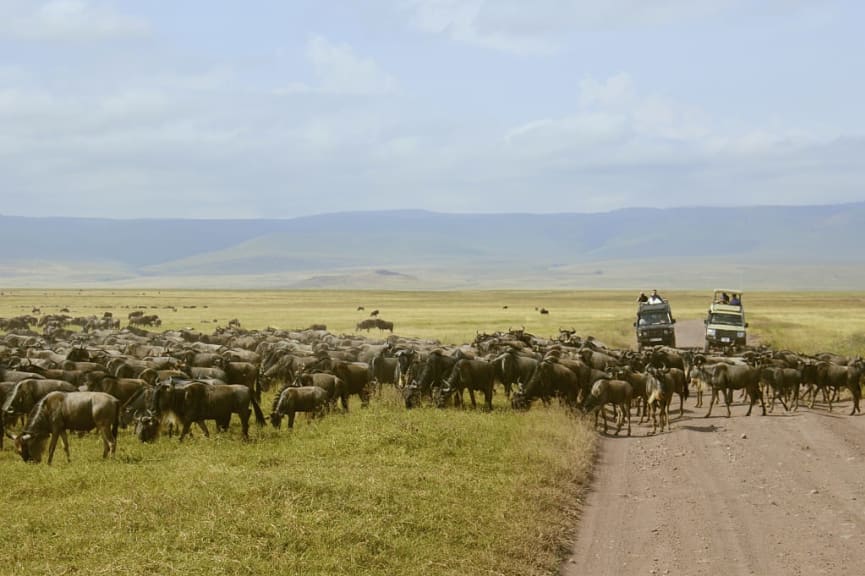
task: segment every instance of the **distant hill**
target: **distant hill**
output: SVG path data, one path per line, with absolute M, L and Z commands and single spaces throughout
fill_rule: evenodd
M 863 242 L 865 238 L 865 203 L 829 206 L 653 209 L 635 208 L 595 214 L 450 214 L 415 211 L 338 213 L 283 220 L 123 220 L 0 216 L 0 286 L 115 286 L 321 288 L 373 288 L 622 287 L 643 286 L 703 288 L 722 283 L 762 288 L 865 289 Z

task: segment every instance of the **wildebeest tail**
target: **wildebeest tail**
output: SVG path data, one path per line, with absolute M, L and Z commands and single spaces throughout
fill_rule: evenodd
M 266 424 L 266 420 L 258 402 L 255 397 L 251 397 L 251 402 L 255 415 L 257 424 L 260 426 L 264 426 Z

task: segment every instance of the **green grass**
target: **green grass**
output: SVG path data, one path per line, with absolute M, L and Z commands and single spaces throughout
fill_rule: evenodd
M 329 416 L 320 421 L 297 420 L 294 431 L 254 430 L 252 443 L 242 443 L 237 429 L 207 439 L 198 434 L 188 443 L 162 438 L 154 445 L 142 445 L 127 432 L 122 434 L 116 460 L 102 462 L 100 440 L 94 435 L 71 439 L 72 463 L 58 451 L 53 466 L 24 464 L 8 449 L 0 454 L 4 488 L 0 501 L 5 519 L 0 528 L 0 574 L 479 574 L 554 574 L 574 526 L 578 500 L 590 466 L 595 436 L 576 418 L 555 407 L 516 415 L 498 403 L 493 413 L 427 408 L 405 412 L 392 390 L 367 409 Z

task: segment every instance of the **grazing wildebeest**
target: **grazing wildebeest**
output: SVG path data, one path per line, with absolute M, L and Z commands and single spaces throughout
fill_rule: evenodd
M 274 403 L 274 409 L 270 416 L 271 422 L 275 428 L 279 428 L 283 414 L 288 416 L 288 428 L 293 428 L 296 412 L 306 412 L 314 417 L 324 415 L 329 400 L 327 391 L 317 386 L 304 386 L 300 387 L 288 387 L 284 389 Z
M 115 454 L 119 418 L 120 402 L 111 395 L 99 392 L 63 392 L 55 391 L 48 394 L 33 408 L 27 425 L 20 435 L 13 437 L 16 451 L 24 461 L 40 462 L 45 441 L 50 437 L 48 464 L 52 463 L 57 441 L 61 437 L 67 461 L 71 461 L 66 431 L 89 431 L 97 427 L 102 435 L 104 447 L 103 458 Z
M 370 317 L 377 317 L 379 314 L 380 313 L 378 309 L 374 309 L 370 314 Z
M 188 433 L 192 423 L 197 423 L 202 429 L 205 436 L 209 436 L 204 420 L 215 420 L 218 429 L 227 430 L 233 413 L 237 413 L 240 417 L 243 437 L 248 440 L 250 405 L 251 403 L 259 426 L 265 425 L 266 421 L 259 405 L 249 388 L 243 385 L 210 385 L 200 381 L 191 381 L 181 388 L 172 383 L 161 383 L 154 392 L 153 403 L 157 409 L 153 411 L 158 415 L 162 411 L 171 409 L 182 423 L 181 442 Z
M 437 349 L 429 353 L 418 378 L 418 382 L 422 395 L 432 396 L 432 389 L 442 387 L 444 380 L 449 377 L 458 358 L 443 354 L 441 350 Z
M 537 367 L 539 361 L 534 358 L 519 354 L 516 349 L 511 347 L 491 361 L 495 369 L 496 376 L 503 385 L 505 389 L 506 397 L 510 398 L 514 384 L 529 382 Z
M 576 408 L 580 388 L 577 376 L 573 371 L 558 362 L 547 359 L 539 363 L 535 373 L 525 386 L 520 386 L 512 398 L 512 406 L 517 409 L 527 409 L 535 398 L 541 398 L 544 403 L 548 404 L 552 396 L 559 396 L 570 408 Z
M 605 405 L 609 403 L 618 408 L 617 428 L 615 433 L 617 436 L 623 425 L 625 417 L 627 417 L 628 427 L 627 431 L 629 437 L 631 433 L 631 419 L 630 410 L 633 391 L 630 382 L 614 379 L 613 380 L 601 379 L 594 383 L 590 393 L 584 404 L 586 412 L 595 411 L 595 428 L 598 424 L 598 412 L 602 413 L 603 423 L 603 433 L 607 434 L 607 423 Z
M 475 395 L 476 390 L 484 393 L 485 409 L 492 411 L 492 400 L 495 375 L 493 364 L 482 360 L 460 359 L 455 365 L 448 380 L 442 390 L 442 399 L 445 400 L 454 391 L 456 401 L 461 407 L 463 403 L 462 394 L 464 388 L 468 388 L 473 409 L 477 407 Z
M 337 401 L 340 401 L 344 411 L 348 413 L 348 399 L 349 393 L 346 385 L 340 378 L 328 373 L 308 373 L 306 374 L 299 374 L 296 379 L 289 385 L 293 387 L 316 386 L 323 389 L 328 393 L 329 409 L 335 409 Z M 279 392 L 275 398 L 273 404 L 272 411 L 276 411 L 276 404 L 284 388 L 289 386 L 284 386 Z

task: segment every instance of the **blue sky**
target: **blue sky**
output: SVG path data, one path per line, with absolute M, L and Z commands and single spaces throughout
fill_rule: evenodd
M 864 4 L 858 2 L 786 0 L 611 0 L 601 3 L 578 0 L 371 0 L 367 2 L 22 0 L 0 1 L 0 214 L 114 217 L 290 217 L 331 211 L 417 208 L 453 212 L 587 212 L 638 206 L 814 204 L 865 200 L 865 81 L 862 74 Z

